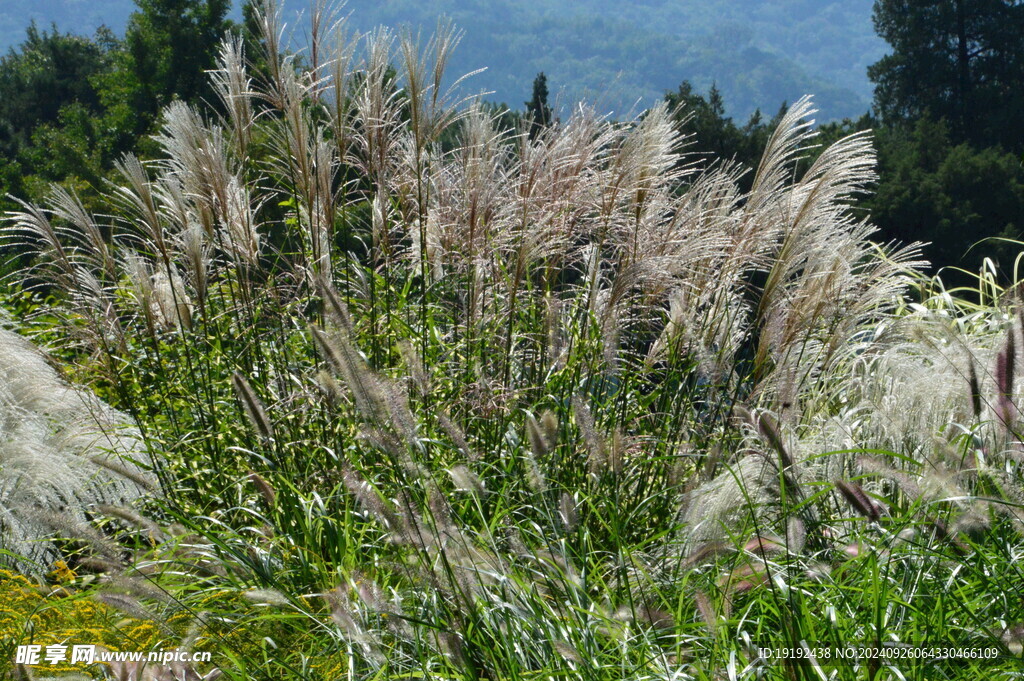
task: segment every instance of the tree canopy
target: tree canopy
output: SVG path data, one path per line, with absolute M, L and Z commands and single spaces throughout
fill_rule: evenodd
M 206 72 L 214 67 L 220 41 L 232 24 L 226 17 L 231 5 L 230 0 L 136 0 L 139 9 L 130 19 L 125 38 L 125 55 L 128 71 L 133 77 L 133 98 L 138 109 L 152 115 L 175 96 L 187 100 L 205 97 L 209 92 L 208 78 Z
M 55 26 L 48 31 L 40 29 L 33 23 L 28 29 L 26 39 L 17 51 L 12 50 L 0 60 L 0 140 L 0 153 L 9 158 L 30 141 L 32 133 L 41 125 L 57 122 L 61 106 L 75 101 L 90 111 L 98 111 L 100 100 L 93 78 L 105 68 L 110 42 L 105 34 L 96 40 L 59 32 Z
M 876 85 L 875 106 L 883 121 L 892 124 L 912 122 L 923 116 L 948 120 L 952 140 L 984 146 L 1000 145 L 1020 151 L 1024 148 L 1020 128 L 1024 120 L 1024 3 L 1019 0 L 876 0 L 873 15 L 877 32 L 891 47 L 893 52 L 869 67 L 868 75 Z
M 54 26 L 47 31 L 30 24 L 24 42 L 0 60 L 0 196 L 38 197 L 52 181 L 63 182 L 79 193 L 88 194 L 100 185 L 116 159 L 130 150 L 143 153 L 162 107 L 176 98 L 191 102 L 213 101 L 207 71 L 214 67 L 221 40 L 233 26 L 227 18 L 231 0 L 136 0 L 137 10 L 131 17 L 123 39 L 103 28 L 91 37 L 62 33 Z M 10 199 L 0 197 L 0 202 L 9 207 Z

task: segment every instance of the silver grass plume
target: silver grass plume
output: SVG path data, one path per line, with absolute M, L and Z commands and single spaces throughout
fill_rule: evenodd
M 1015 337 L 1015 329 L 1011 326 L 1007 333 L 1004 348 L 997 354 L 995 371 L 997 394 L 996 412 L 1000 421 L 1008 430 L 1012 430 L 1018 410 L 1013 401 L 1016 356 Z
M 981 418 L 982 410 L 982 399 L 981 390 L 973 357 L 968 357 L 968 383 L 970 394 L 972 409 L 975 419 Z
M 253 471 L 248 472 L 248 480 L 254 485 L 264 501 L 267 507 L 271 509 L 275 508 L 275 504 L 277 495 L 276 491 L 273 487 L 264 477 Z
M 572 401 L 574 418 L 584 441 L 588 455 L 587 463 L 589 472 L 593 475 L 600 475 L 608 466 L 608 457 L 606 444 L 601 436 L 597 431 L 593 415 L 587 403 L 578 395 L 573 397 Z
M 256 24 L 260 39 L 257 43 L 260 47 L 262 61 L 268 65 L 270 82 L 266 84 L 269 91 L 268 99 L 276 106 L 280 107 L 281 92 L 284 88 L 282 82 L 288 65 L 283 62 L 286 51 L 281 48 L 286 41 L 285 34 L 285 27 L 282 20 L 280 2 L 276 0 L 256 0 L 252 5 L 254 19 Z
M 184 286 L 181 276 L 173 264 L 166 268 L 158 270 L 153 274 L 152 289 L 152 295 L 158 311 L 162 327 L 166 329 L 190 330 L 192 326 L 193 306 Z M 167 270 L 171 271 L 169 276 Z
M 73 342 L 87 350 L 101 354 L 124 349 L 126 342 L 120 318 L 116 313 L 112 269 L 116 270 L 109 248 L 102 244 L 102 234 L 73 194 L 58 190 L 49 197 L 49 210 L 19 201 L 20 210 L 10 211 L 5 218 L 9 224 L 0 231 L 3 243 L 11 245 L 34 258 L 34 263 L 10 275 L 30 284 L 29 288 L 46 287 L 64 291 L 66 295 L 51 310 L 64 326 Z
M 179 249 L 185 261 L 186 272 L 196 292 L 196 300 L 201 309 L 204 305 L 208 292 L 211 260 L 210 255 L 210 247 L 202 227 L 196 221 L 191 221 L 178 237 Z
M 530 450 L 534 457 L 545 459 L 552 448 L 547 438 L 540 425 L 532 414 L 528 414 L 526 420 L 526 427 Z
M 281 607 L 285 607 L 289 605 L 290 601 L 286 595 L 275 589 L 249 589 L 241 594 L 242 598 L 250 602 L 261 605 L 267 605 Z
M 95 599 L 108 606 L 120 611 L 133 618 L 151 621 L 157 625 L 165 635 L 173 635 L 173 631 L 163 619 L 148 609 L 137 599 L 128 595 L 105 592 L 95 595 Z
M 407 446 L 418 448 L 419 444 L 416 429 L 416 421 L 408 406 L 408 397 L 401 387 L 377 375 L 368 365 L 365 359 L 356 348 L 345 331 L 341 329 L 328 333 L 314 325 L 310 325 L 312 336 L 330 365 L 337 371 L 351 392 L 360 413 L 369 423 L 379 426 L 391 426 L 404 441 Z
M 695 606 L 700 619 L 707 631 L 711 634 L 717 636 L 719 632 L 718 617 L 714 607 L 709 596 L 702 591 L 697 591 L 694 596 Z
M 113 196 L 127 213 L 132 224 L 153 246 L 157 252 L 166 260 L 170 258 L 170 249 L 165 231 L 165 223 L 161 218 L 158 199 L 148 172 L 140 159 L 130 153 L 114 165 L 127 184 L 115 186 Z
M 779 455 L 783 468 L 790 468 L 793 464 L 792 458 L 788 452 L 777 420 L 770 414 L 766 412 L 761 412 L 757 418 L 757 430 L 759 434 Z
M 87 527 L 87 509 L 92 505 L 128 506 L 156 485 L 155 477 L 149 472 L 150 457 L 132 420 L 86 392 L 66 384 L 48 364 L 44 356 L 25 339 L 12 332 L 0 328 L 0 522 L 0 545 L 13 554 L 23 556 L 28 560 L 16 566 L 32 572 L 32 563 L 45 565 L 58 557 L 57 548 L 46 540 L 54 526 L 39 510 L 49 508 L 64 508 L 65 527 Z
M 221 45 L 218 57 L 217 69 L 211 72 L 211 83 L 227 114 L 227 124 L 234 143 L 236 156 L 241 159 L 246 158 L 251 140 L 251 129 L 255 121 L 251 100 L 253 96 L 251 80 L 247 72 L 243 44 L 240 37 L 228 37 Z
M 89 214 L 76 194 L 60 186 L 53 186 L 47 203 L 54 216 L 63 220 L 73 227 L 65 232 L 75 245 L 77 254 L 90 260 L 94 270 L 102 273 L 107 281 L 116 279 L 116 269 L 111 248 L 93 216 Z
M 359 474 L 354 469 L 348 468 L 344 471 L 343 478 L 346 487 L 363 509 L 369 513 L 389 531 L 395 539 L 400 539 L 404 532 L 405 526 L 388 502 L 382 498 L 378 492 Z
M 486 495 L 486 490 L 483 482 L 478 475 L 471 470 L 465 465 L 460 464 L 453 467 L 448 470 L 457 490 L 469 492 L 482 499 Z
M 360 37 L 358 34 L 349 34 L 345 26 L 346 22 L 343 18 L 333 27 L 332 34 L 334 38 L 331 44 L 332 53 L 328 68 L 329 72 L 330 104 L 328 108 L 331 122 L 332 136 L 340 158 L 346 158 L 351 140 L 351 126 L 350 115 L 352 103 L 350 93 L 353 71 L 352 66 L 354 52 Z
M 791 553 L 798 555 L 802 553 L 806 542 L 807 533 L 805 524 L 799 517 L 793 516 L 787 521 L 786 532 L 786 546 Z
M 130 294 L 133 295 L 141 311 L 148 332 L 151 337 L 155 337 L 157 328 L 157 305 L 155 301 L 153 285 L 153 276 L 151 264 L 142 256 L 134 252 L 130 252 L 125 255 L 123 267 L 127 280 L 130 286 Z
M 479 455 L 470 447 L 464 431 L 442 410 L 437 413 L 436 417 L 438 425 L 448 436 L 466 458 L 471 461 L 475 461 L 479 459 Z
M 154 543 L 164 540 L 167 536 L 163 529 L 155 522 L 139 513 L 130 507 L 114 506 L 107 504 L 100 504 L 96 506 L 96 510 L 109 517 L 114 518 L 140 530 L 144 530 L 150 539 Z
M 417 350 L 409 340 L 403 339 L 398 344 L 398 349 L 401 356 L 404 361 L 413 385 L 420 394 L 425 396 L 430 394 L 431 387 L 429 378 L 426 372 L 423 360 Z
M 563 492 L 560 497 L 559 508 L 559 516 L 566 531 L 572 532 L 578 527 L 578 517 L 577 513 L 576 502 L 570 494 Z

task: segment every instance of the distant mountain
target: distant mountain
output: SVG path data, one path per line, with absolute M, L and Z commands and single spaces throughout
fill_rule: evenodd
M 860 115 L 870 107 L 872 89 L 865 69 L 885 52 L 885 45 L 874 33 L 871 21 L 872 0 L 704 0 L 695 3 L 678 0 L 551 0 L 541 3 L 525 0 L 352 0 L 345 6 L 354 27 L 365 30 L 377 24 L 396 25 L 405 22 L 429 32 L 441 13 L 450 17 L 467 33 L 452 65 L 457 72 L 488 65 L 488 73 L 476 78 L 477 85 L 494 91 L 492 98 L 519 107 L 529 96 L 533 75 L 542 70 L 548 74 L 550 87 L 569 101 L 584 98 L 623 113 L 638 99 L 644 107 L 686 78 L 703 91 L 716 82 L 733 115 L 745 116 L 759 106 L 770 114 L 785 100 L 791 102 L 805 93 L 814 94 L 825 119 Z M 303 0 L 289 0 L 289 7 L 298 7 Z
M 486 98 L 520 108 L 528 98 L 535 73 L 544 71 L 562 106 L 581 99 L 596 103 L 601 110 L 623 115 L 635 106 L 641 110 L 686 79 L 703 92 L 716 82 L 733 116 L 744 117 L 758 107 L 771 116 L 783 101 L 792 102 L 804 93 L 814 94 L 824 119 L 861 115 L 870 107 L 871 89 L 865 69 L 885 52 L 885 46 L 874 33 L 870 19 L 872 0 L 704 0 L 700 3 L 677 0 L 549 0 L 543 4 L 530 0 L 350 0 L 343 9 L 352 28 L 365 32 L 381 24 L 394 27 L 409 25 L 428 34 L 442 15 L 449 17 L 466 33 L 451 65 L 452 72 L 461 73 L 487 66 L 487 71 L 468 82 L 467 88 L 492 92 Z M 134 7 L 132 0 L 4 0 L 0 6 L 0 49 L 18 44 L 29 21 L 89 34 L 104 23 L 119 33 Z M 308 10 L 309 0 L 286 0 L 286 18 L 293 24 L 297 11 Z
M 137 8 L 133 0 L 0 0 L 0 51 L 6 53 L 9 48 L 17 46 L 24 40 L 26 29 L 33 20 L 42 28 L 48 29 L 55 22 L 61 31 L 89 35 L 93 34 L 101 25 L 106 25 L 120 35 L 123 31 L 129 15 Z

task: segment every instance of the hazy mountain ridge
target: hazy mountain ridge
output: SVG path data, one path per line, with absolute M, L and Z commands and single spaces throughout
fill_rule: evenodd
M 118 34 L 122 33 L 129 15 L 137 8 L 132 0 L 4 0 L 0 5 L 0 49 L 4 53 L 24 41 L 26 28 L 34 21 L 42 28 L 47 30 L 55 22 L 60 30 L 91 36 L 100 26 L 105 25 Z
M 467 82 L 468 89 L 492 92 L 488 98 L 520 108 L 529 95 L 533 77 L 539 70 L 548 73 L 550 87 L 563 106 L 580 99 L 596 102 L 600 109 L 622 115 L 636 104 L 643 109 L 685 79 L 704 91 L 716 82 L 732 114 L 743 117 L 759 106 L 770 115 L 784 101 L 791 102 L 804 93 L 814 93 L 824 119 L 860 115 L 870 106 L 871 87 L 864 70 L 884 52 L 884 44 L 874 35 L 870 20 L 871 0 L 838 2 L 803 0 L 713 0 L 696 6 L 661 0 L 623 4 L 603 0 L 556 0 L 541 7 L 523 0 L 350 0 L 344 8 L 352 27 L 364 32 L 382 24 L 395 27 L 408 24 L 429 34 L 440 16 L 449 16 L 466 35 L 450 66 L 454 74 L 487 67 L 487 72 Z M 47 28 L 54 20 L 60 29 L 91 34 L 102 23 L 121 33 L 134 5 L 131 0 L 107 0 L 99 4 L 82 0 L 12 0 L 0 10 L 0 45 L 4 50 L 20 42 L 31 19 Z M 307 0 L 286 0 L 286 20 L 294 24 L 297 11 L 309 12 Z

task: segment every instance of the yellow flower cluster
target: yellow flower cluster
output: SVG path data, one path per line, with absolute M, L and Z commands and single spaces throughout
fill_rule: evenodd
M 93 599 L 91 590 L 76 588 L 74 571 L 66 564 L 56 563 L 47 582 L 36 582 L 16 573 L 0 569 L 0 678 L 7 678 L 12 675 L 16 645 L 100 645 L 112 650 L 144 651 L 175 648 L 181 640 L 167 637 L 165 631 L 155 622 L 128 617 L 120 611 Z M 181 635 L 187 630 L 196 612 L 228 612 L 249 623 L 246 627 L 219 622 L 196 640 L 196 649 L 220 648 L 230 650 L 242 659 L 253 661 L 266 657 L 264 636 L 270 636 L 283 650 L 293 650 L 308 661 L 313 678 L 334 679 L 347 667 L 345 654 L 323 654 L 321 641 L 303 626 L 293 626 L 289 618 L 280 618 L 265 609 L 257 611 L 233 589 L 217 589 L 192 593 L 187 596 L 190 605 L 169 616 L 165 624 Z M 57 669 L 44 662 L 34 667 L 42 672 L 100 674 L 98 667 L 64 662 Z M 309 596 L 309 605 L 314 608 L 319 600 Z M 246 613 L 256 614 L 255 619 L 247 619 Z
M 6 678 L 11 672 L 16 646 L 31 644 L 41 645 L 66 644 L 102 645 L 112 649 L 122 649 L 126 641 L 131 641 L 133 648 L 144 651 L 158 642 L 161 632 L 155 623 L 126 618 L 120 613 L 91 599 L 87 593 L 76 593 L 61 585 L 69 583 L 76 575 L 62 560 L 49 575 L 57 585 L 35 583 L 24 576 L 5 570 L 0 570 L 0 643 L 0 678 Z M 88 671 L 80 664 L 75 666 L 63 665 L 61 671 Z

